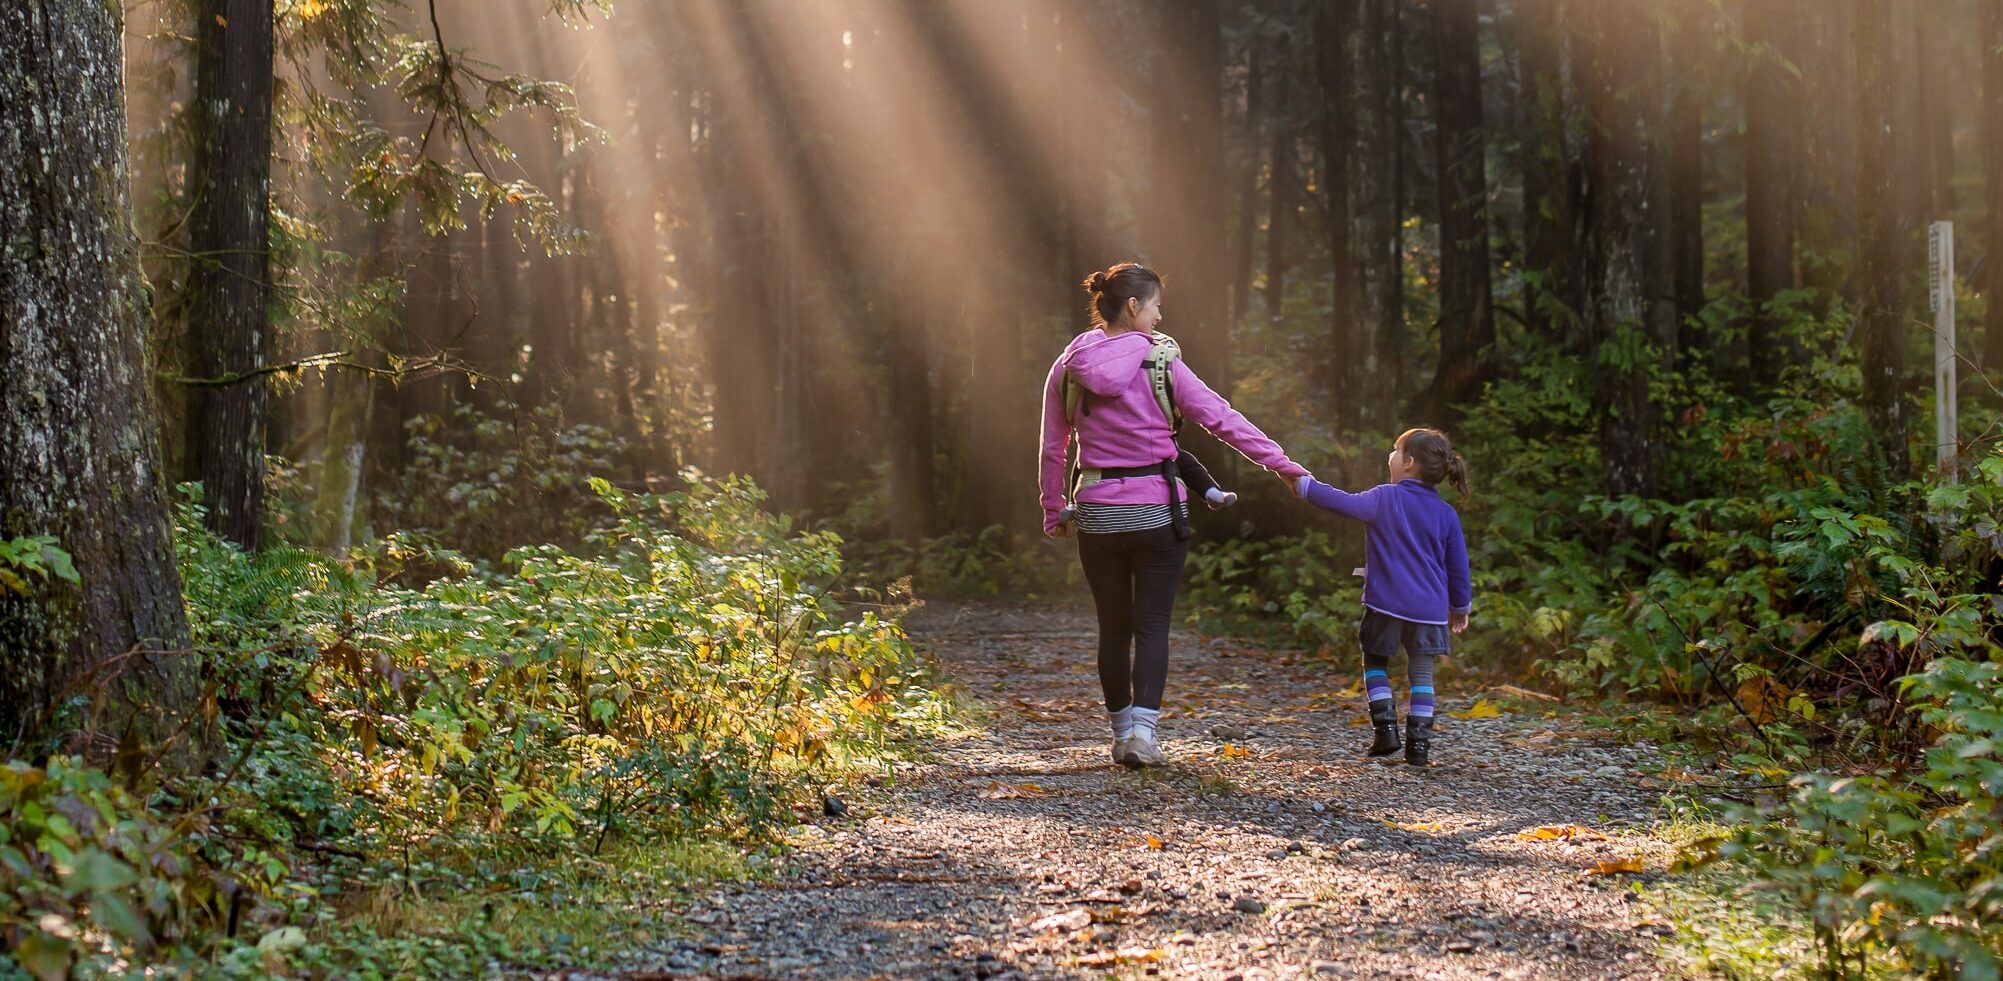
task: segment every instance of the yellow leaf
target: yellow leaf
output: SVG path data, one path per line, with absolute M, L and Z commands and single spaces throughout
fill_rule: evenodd
M 984 799 L 1012 799 L 1042 796 L 1046 790 L 1036 783 L 1007 784 L 996 781 L 992 783 L 978 795 Z
M 1439 832 L 1444 830 L 1441 822 L 1407 822 L 1385 821 L 1389 827 L 1410 832 Z
M 1165 841 L 1152 833 L 1143 835 L 1143 839 L 1149 848 L 1157 850 L 1165 848 Z
M 1482 719 L 1499 717 L 1502 713 L 1494 703 L 1485 698 L 1479 698 L 1465 710 L 1446 713 L 1452 717 L 1463 719 Z
M 1606 835 L 1593 829 L 1573 824 L 1539 826 L 1516 834 L 1519 840 L 1540 841 L 1567 839 L 1608 840 Z
M 323 0 L 301 0 L 297 8 L 297 13 L 302 20 L 310 21 L 325 13 L 329 8 L 329 4 Z
M 1597 862 L 1588 874 L 1607 875 L 1625 873 L 1638 873 L 1643 872 L 1645 868 L 1643 858 L 1637 854 L 1623 858 Z
M 1249 757 L 1252 752 L 1247 748 L 1230 743 L 1225 743 L 1218 751 L 1218 755 L 1227 759 Z
M 1741 683 L 1736 694 L 1739 703 L 1749 717 L 1759 724 L 1769 724 L 1777 719 L 1779 707 L 1785 704 L 1791 692 L 1766 675 L 1755 675 Z

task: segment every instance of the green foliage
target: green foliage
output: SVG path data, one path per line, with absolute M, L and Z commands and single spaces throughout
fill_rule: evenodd
M 579 474 L 614 472 L 626 446 L 606 429 L 590 424 L 561 425 L 554 406 L 514 415 L 488 415 L 462 404 L 448 418 L 434 415 L 417 416 L 407 423 L 407 464 L 377 497 L 374 513 L 383 524 L 408 538 L 437 541 L 486 560 L 498 559 L 513 542 L 580 543 L 593 525 L 592 514 L 602 509 Z
M 102 770 L 89 768 L 74 758 L 57 756 L 38 767 L 16 759 L 0 767 L 0 934 L 22 970 L 39 979 L 124 976 L 128 957 L 183 957 L 200 946 L 200 938 L 222 929 L 228 913 L 231 879 L 200 868 L 196 853 L 201 836 L 189 833 L 188 824 L 156 814 Z
M 69 554 L 60 548 L 56 536 L 19 536 L 10 540 L 0 540 L 0 589 L 30 596 L 32 591 L 28 577 L 46 580 L 52 578 L 72 583 L 80 581 Z
M 1754 888 L 1778 895 L 1805 913 L 1812 927 L 1815 971 L 1826 976 L 1906 976 L 1996 978 L 2003 963 L 2003 838 L 1997 815 L 2003 812 L 2003 666 L 1944 656 L 1904 682 L 1927 724 L 1942 733 L 1926 754 L 1926 769 L 1916 776 L 1888 771 L 1852 776 L 1810 772 L 1793 778 L 1787 798 L 1741 816 L 1744 823 L 1729 836 L 1701 844 L 1695 862 L 1727 861 L 1750 872 Z
M 710 482 L 689 472 L 684 491 L 631 496 L 594 477 L 579 494 L 580 547 L 522 546 L 504 553 L 490 572 L 417 539 L 392 537 L 339 560 L 285 546 L 246 556 L 204 532 L 196 506 L 182 506 L 176 534 L 194 634 L 207 659 L 201 714 L 220 728 L 224 753 L 210 773 L 169 783 L 142 801 L 100 772 L 56 756 L 42 769 L 16 762 L 0 779 L 0 858 L 10 898 L 0 917 L 24 964 L 177 963 L 204 957 L 227 975 L 303 970 L 348 977 L 365 965 L 385 976 L 480 973 L 495 956 L 526 963 L 548 942 L 541 898 L 556 889 L 588 892 L 600 855 L 639 856 L 697 841 L 762 842 L 840 775 L 896 753 L 903 737 L 942 724 L 946 710 L 897 624 L 874 611 L 848 611 L 837 597 L 845 576 L 838 537 L 794 533 L 788 520 L 760 510 L 761 494 L 746 481 Z M 425 895 L 480 895 L 487 907 L 420 903 Z M 233 940 L 220 927 L 234 915 L 241 925 Z
M 991 526 L 976 535 L 955 533 L 924 540 L 915 546 L 895 540 L 858 541 L 848 549 L 869 579 L 880 581 L 899 579 L 899 589 L 927 597 L 999 599 L 1072 602 L 1085 588 L 1073 545 L 1069 542 L 1016 534 L 1001 526 Z

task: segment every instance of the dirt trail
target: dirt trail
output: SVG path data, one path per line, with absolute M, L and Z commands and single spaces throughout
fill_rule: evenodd
M 1171 766 L 1139 773 L 1111 765 L 1091 654 L 1095 637 L 1089 614 L 1044 608 L 934 605 L 912 619 L 912 636 L 996 712 L 980 737 L 945 745 L 938 757 L 846 802 L 849 814 L 807 829 L 786 874 L 769 883 L 717 891 L 689 912 L 694 937 L 655 950 L 630 977 L 789 978 L 1278 978 L 1311 977 L 1563 978 L 1660 976 L 1653 952 L 1660 928 L 1629 902 L 1624 877 L 1588 874 L 1595 863 L 1644 854 L 1659 869 L 1665 848 L 1644 835 L 1656 797 L 1635 785 L 1647 752 L 1591 744 L 1533 718 L 1441 719 L 1432 771 L 1364 761 L 1360 707 L 1317 669 L 1247 645 L 1176 634 L 1162 730 Z M 1517 832 L 1562 822 L 1594 826 L 1612 840 L 1522 841 Z M 1443 713 L 1469 705 L 1443 679 Z

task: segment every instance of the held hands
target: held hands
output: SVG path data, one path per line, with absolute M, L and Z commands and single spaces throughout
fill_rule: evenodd
M 1449 620 L 1449 626 L 1452 633 L 1456 635 L 1463 633 L 1468 628 L 1469 614 L 1465 613 L 1450 613 Z

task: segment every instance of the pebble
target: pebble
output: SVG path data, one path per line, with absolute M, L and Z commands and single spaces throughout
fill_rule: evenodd
M 899 760 L 819 801 L 830 822 L 788 836 L 786 850 L 758 857 L 757 878 L 700 891 L 665 912 L 669 928 L 689 934 L 622 968 L 627 975 L 982 978 L 1154 976 L 1210 981 L 1313 977 L 1657 977 L 1655 929 L 1624 886 L 1581 874 L 1593 860 L 1636 851 L 1667 852 L 1638 834 L 1610 852 L 1515 839 L 1515 832 L 1544 823 L 1613 824 L 1646 832 L 1660 795 L 1632 785 L 1660 756 L 1647 746 L 1610 752 L 1568 735 L 1525 744 L 1524 737 L 1579 725 L 1554 719 L 1443 720 L 1429 773 L 1373 765 L 1359 756 L 1352 710 L 1328 707 L 1322 672 L 1283 664 L 1251 643 L 1232 643 L 1228 657 L 1179 634 L 1162 732 L 1170 767 L 1137 774 L 1107 763 L 1092 655 L 1096 631 L 1089 609 L 931 603 L 907 620 L 915 648 L 940 652 L 939 675 L 993 700 L 975 736 L 940 740 L 925 760 Z M 980 798 L 965 791 L 995 783 L 1038 788 L 1015 798 Z M 1250 757 L 1216 758 L 1217 742 L 1262 741 Z

